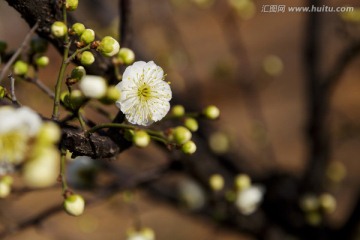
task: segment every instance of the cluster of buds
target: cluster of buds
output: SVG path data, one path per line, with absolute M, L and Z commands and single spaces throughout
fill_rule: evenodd
M 332 195 L 328 193 L 323 193 L 319 195 L 308 193 L 301 197 L 299 204 L 301 208 L 305 215 L 305 219 L 308 224 L 313 225 L 318 225 L 321 223 L 324 214 L 329 214 L 333 213 L 336 209 L 336 204 L 337 206 L 336 200 L 333 195 Z
M 246 174 L 238 174 L 234 180 L 234 188 L 232 191 L 228 191 L 226 195 L 228 201 L 233 202 L 241 214 L 245 215 L 249 215 L 253 213 L 257 210 L 259 206 L 262 201 L 265 190 L 263 186 L 256 184 L 252 184 L 251 178 Z

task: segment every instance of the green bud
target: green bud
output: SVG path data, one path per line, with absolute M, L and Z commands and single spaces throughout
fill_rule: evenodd
M 210 186 L 212 190 L 217 191 L 219 191 L 223 189 L 225 182 L 223 176 L 219 174 L 214 174 L 210 176 L 209 181 L 209 186 Z
M 9 185 L 12 185 L 14 180 L 12 176 L 6 175 L 4 176 L 0 179 L 1 183 L 2 182 Z
M 111 57 L 115 55 L 119 52 L 120 46 L 120 44 L 113 38 L 109 36 L 107 36 L 102 39 L 98 48 L 96 49 L 103 55 L 109 57 Z
M 44 39 L 39 37 L 36 37 L 32 38 L 30 45 L 32 52 L 37 53 L 42 53 L 46 52 L 48 45 L 48 44 L 47 40 Z
M 67 27 L 64 22 L 58 21 L 57 21 L 53 23 L 51 27 L 51 32 L 55 37 L 60 38 L 64 37 L 67 32 Z
M 0 41 L 0 54 L 5 52 L 5 51 L 7 47 L 7 43 L 3 41 Z
M 192 118 L 186 118 L 184 122 L 185 127 L 187 127 L 190 131 L 194 132 L 198 130 L 198 123 L 196 119 Z
M 69 97 L 70 93 L 67 91 L 65 91 L 61 93 L 60 98 L 61 102 L 63 103 L 65 107 L 69 108 L 70 106 Z
M 133 63 L 135 59 L 135 55 L 133 51 L 131 49 L 127 48 L 121 48 L 118 54 L 118 59 L 119 59 L 121 63 L 123 63 L 127 65 L 129 65 Z
M 78 66 L 74 68 L 71 73 L 71 78 L 73 79 L 77 79 L 75 80 L 80 81 L 86 74 L 85 68 L 82 66 Z
M 84 31 L 85 31 L 85 27 L 84 24 L 80 23 L 76 23 L 72 25 L 72 28 L 71 28 L 76 35 L 81 36 Z
M 185 108 L 181 105 L 177 105 L 173 106 L 171 110 L 171 114 L 176 117 L 180 117 L 184 116 L 185 112 Z
M 179 126 L 174 129 L 172 134 L 173 136 L 174 141 L 178 144 L 182 144 L 181 145 L 187 142 L 191 139 L 192 135 L 190 131 L 186 128 L 182 126 Z
M 206 107 L 203 111 L 204 116 L 208 118 L 209 119 L 213 120 L 218 118 L 220 114 L 220 110 L 215 106 L 214 105 L 210 105 Z
M 146 131 L 142 130 L 137 130 L 139 131 L 135 131 L 133 137 L 133 143 L 138 147 L 144 148 L 145 147 L 149 145 L 150 141 L 151 140 L 149 135 Z
M 102 103 L 107 104 L 113 104 L 118 100 L 119 100 L 121 95 L 120 91 L 117 87 L 113 86 L 109 87 L 107 89 L 106 95 L 102 98 L 100 100 Z
M 270 55 L 266 57 L 263 62 L 263 68 L 265 72 L 266 73 L 271 76 L 275 77 L 280 75 L 283 71 L 283 63 L 282 59 L 277 56 L 273 55 Z
M 66 0 L 66 9 L 69 11 L 73 11 L 77 9 L 78 5 L 78 0 Z
M 95 39 L 95 32 L 91 29 L 85 29 L 81 35 L 80 38 L 81 42 L 82 41 L 86 44 L 88 44 L 94 41 Z
M 14 74 L 17 75 L 21 76 L 25 75 L 28 71 L 29 70 L 29 66 L 28 63 L 27 63 L 23 61 L 19 60 L 17 61 L 16 61 L 13 67 Z
M 80 90 L 74 89 L 76 90 L 72 90 L 69 96 L 69 99 L 70 105 L 72 109 L 77 109 L 81 107 L 81 106 L 84 102 L 86 98 Z
M 197 148 L 195 143 L 194 142 L 190 140 L 191 141 L 188 141 L 181 146 L 181 149 L 183 153 L 191 155 L 191 154 L 195 153 Z
M 2 86 L 0 86 L 0 99 L 4 98 L 6 94 L 6 89 Z
M 81 58 L 80 61 L 82 65 L 91 65 L 95 60 L 95 58 L 93 54 L 89 51 L 85 51 L 81 54 Z
M 49 58 L 46 56 L 42 56 L 35 59 L 35 61 L 36 65 L 40 67 L 44 67 L 48 65 L 49 63 Z
M 77 194 L 72 194 L 65 199 L 64 202 L 63 207 L 64 205 L 64 210 L 70 215 L 75 216 L 79 216 L 82 214 L 83 214 L 85 206 L 85 202 L 82 196 Z

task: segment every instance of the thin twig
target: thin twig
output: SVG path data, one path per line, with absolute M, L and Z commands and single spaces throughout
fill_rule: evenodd
M 15 79 L 12 74 L 11 72 L 8 76 L 10 83 L 10 89 L 11 99 L 14 104 L 19 105 L 20 105 L 17 100 L 15 92 Z
M 36 22 L 35 24 L 28 33 L 24 39 L 21 45 L 12 56 L 5 66 L 3 68 L 0 73 L 0 84 L 6 73 L 12 65 L 23 50 L 30 40 L 31 37 L 38 27 L 39 26 L 39 22 Z
M 55 95 L 53 91 L 48 87 L 38 78 L 37 77 L 33 78 L 28 77 L 24 79 L 24 80 L 34 84 L 35 85 L 42 91 L 46 94 L 52 99 L 56 98 L 55 97 Z

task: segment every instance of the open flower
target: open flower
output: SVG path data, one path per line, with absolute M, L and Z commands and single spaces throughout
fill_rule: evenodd
M 34 111 L 27 107 L 22 107 L 17 109 L 10 107 L 1 107 L 0 110 L 0 163 L 6 163 L 16 164 L 20 163 L 24 160 L 26 153 L 29 139 L 35 136 L 38 132 L 40 128 L 42 123 L 41 119 Z
M 129 123 L 147 126 L 162 119 L 168 112 L 170 108 L 169 102 L 172 97 L 172 93 L 169 84 L 164 81 L 164 73 L 161 67 L 157 66 L 153 61 L 147 62 L 139 61 L 126 68 L 122 80 L 117 86 L 121 92 L 121 98 L 115 103 L 125 115 Z

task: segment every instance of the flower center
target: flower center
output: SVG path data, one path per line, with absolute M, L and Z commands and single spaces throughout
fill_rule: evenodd
M 140 88 L 139 86 L 138 92 L 138 96 L 141 98 L 146 100 L 147 99 L 151 97 L 151 91 L 150 87 L 146 84 L 143 84 Z

